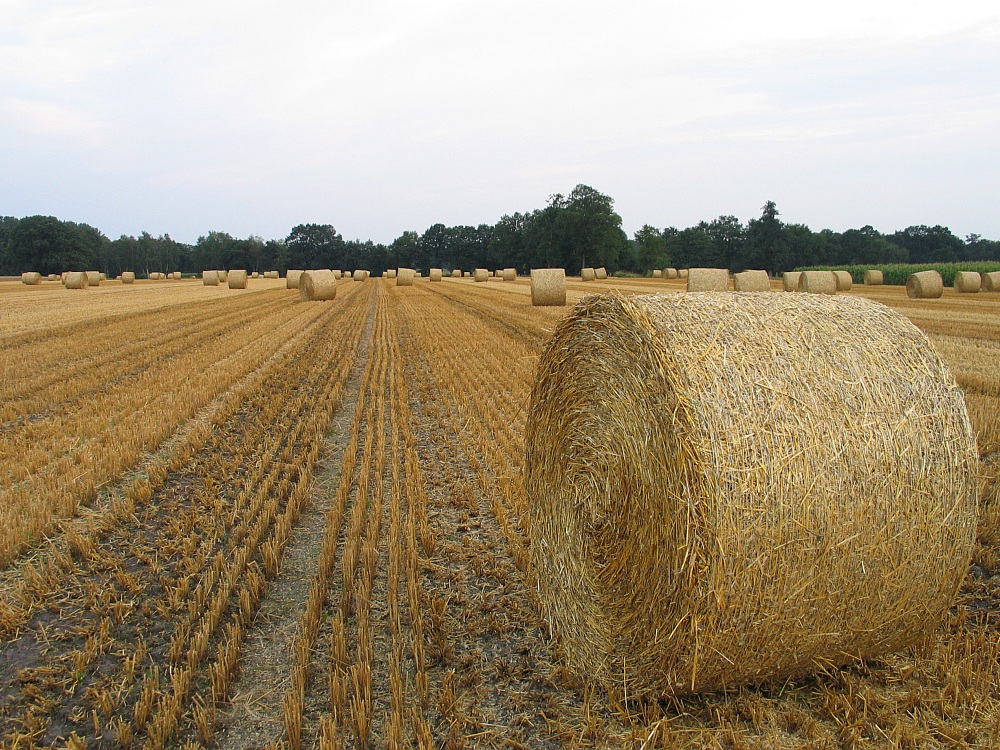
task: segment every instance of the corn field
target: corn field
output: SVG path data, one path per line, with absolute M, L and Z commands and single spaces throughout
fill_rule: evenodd
M 83 292 L 0 281 L 0 748 L 171 748 L 751 748 L 1000 747 L 1000 295 L 946 293 L 941 300 L 909 300 L 901 287 L 853 288 L 900 311 L 927 333 L 963 387 L 982 458 L 984 489 L 979 538 L 962 593 L 937 633 L 919 648 L 795 680 L 676 700 L 618 700 L 565 668 L 539 614 L 522 477 L 524 428 L 538 355 L 567 307 L 531 307 L 529 281 L 445 279 L 398 288 L 392 278 L 340 284 L 333 302 L 302 302 L 283 280 L 255 279 L 246 292 L 205 286 L 199 281 L 123 286 L 110 282 Z M 569 283 L 569 305 L 588 293 L 614 289 L 624 294 L 682 290 L 684 280 L 610 279 Z

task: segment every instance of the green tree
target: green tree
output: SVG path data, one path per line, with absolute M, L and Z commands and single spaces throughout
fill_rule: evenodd
M 301 224 L 295 226 L 284 240 L 288 250 L 288 267 L 306 269 L 328 268 L 346 270 L 344 240 L 331 224 Z
M 636 255 L 637 271 L 644 273 L 656 269 L 662 269 L 670 265 L 670 261 L 667 240 L 663 232 L 647 224 L 634 234 L 635 251 Z
M 905 249 L 910 263 L 948 262 L 955 262 L 961 259 L 965 248 L 964 243 L 947 228 L 939 225 L 932 227 L 924 225 L 915 225 L 896 232 L 889 238 L 892 243 Z
M 31 216 L 21 219 L 13 229 L 8 239 L 8 261 L 17 273 L 32 270 L 43 274 L 58 273 L 68 270 L 82 270 L 93 269 L 97 263 L 103 235 L 92 227 L 62 221 L 52 216 Z

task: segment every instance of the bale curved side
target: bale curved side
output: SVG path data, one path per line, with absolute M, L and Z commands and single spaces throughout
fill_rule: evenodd
M 664 269 L 663 274 L 667 279 L 678 279 L 678 270 L 675 268 L 669 267 Z
M 734 290 L 741 292 L 768 292 L 771 290 L 770 285 L 770 279 L 767 272 L 763 270 L 748 270 L 734 274 Z
M 841 270 L 837 270 L 832 272 L 836 279 L 837 292 L 848 291 L 852 288 L 853 282 L 853 278 L 849 271 Z
M 959 271 L 955 273 L 954 282 L 954 288 L 957 292 L 964 293 L 979 293 L 982 287 L 982 277 L 978 272 L 970 271 Z
M 908 275 L 906 287 L 908 297 L 914 299 L 936 299 L 942 296 L 944 287 L 941 275 L 937 270 L 927 270 Z
M 286 273 L 286 289 L 298 289 L 301 276 L 304 271 L 300 269 L 289 269 Z
M 331 270 L 311 270 L 302 273 L 299 277 L 298 285 L 300 300 L 307 301 L 323 301 L 335 299 L 338 280 Z
M 396 281 L 396 286 L 412 286 L 416 271 L 409 268 L 399 268 L 397 272 Z
M 901 315 L 866 298 L 718 293 L 587 297 L 560 323 L 541 356 L 527 421 L 525 475 L 532 561 L 544 615 L 572 670 L 619 694 L 670 696 L 788 677 L 901 649 L 935 631 L 965 576 L 976 528 L 978 455 L 961 391 L 924 334 Z M 795 413 L 796 419 L 759 419 L 760 414 Z M 787 346 L 809 331 L 809 346 Z
M 884 281 L 884 274 L 882 270 L 876 269 L 866 269 L 864 277 L 864 284 L 871 286 L 883 285 Z
M 101 281 L 101 273 L 98 271 L 86 271 L 87 276 L 88 286 L 99 286 Z
M 397 278 L 397 270 L 395 269 L 389 269 L 387 272 L 387 278 Z
M 490 275 L 488 269 L 479 268 L 474 269 L 474 282 L 487 282 Z
M 991 272 L 983 274 L 983 291 L 988 292 L 996 292 L 1000 291 L 1000 271 L 996 272 Z
M 687 291 L 692 292 L 729 291 L 729 269 L 709 268 L 690 268 L 687 280 Z
M 434 282 L 438 282 L 442 281 L 443 275 L 442 269 L 438 268 L 432 268 L 429 272 L 429 281 Z
M 592 281 L 596 279 L 596 273 L 594 268 L 589 267 L 581 269 L 581 280 L 586 282 L 587 281 Z
M 134 284 L 136 279 L 134 272 L 130 271 L 124 271 L 121 276 L 121 283 L 128 285 Z
M 807 293 L 833 295 L 837 294 L 837 280 L 835 275 L 830 271 L 802 271 L 799 276 L 797 291 Z
M 505 268 L 502 272 L 502 277 L 504 281 L 513 281 L 517 280 L 517 272 L 515 268 Z
M 594 268 L 595 278 L 598 280 L 605 280 L 609 277 L 607 271 L 605 267 Z
M 89 284 L 86 272 L 68 272 L 65 277 L 64 282 L 65 289 L 86 289 Z
M 24 285 L 40 285 L 42 277 L 40 273 L 36 272 L 23 272 L 21 275 L 21 280 Z
M 561 268 L 549 268 L 545 269 L 531 269 L 530 276 L 532 306 L 564 306 L 566 302 L 566 283 L 565 270 Z
M 207 270 L 202 272 L 203 286 L 219 286 L 219 275 L 217 270 Z
M 228 273 L 227 283 L 229 289 L 246 289 L 248 285 L 248 271 L 241 269 L 231 270 Z

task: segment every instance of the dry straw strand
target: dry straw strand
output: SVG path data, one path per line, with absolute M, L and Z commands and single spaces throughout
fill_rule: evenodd
M 228 273 L 228 289 L 246 289 L 248 285 L 248 275 L 247 270 L 239 269 L 237 270 L 230 270 Z
M 978 272 L 972 271 L 959 271 L 955 273 L 954 282 L 954 290 L 961 293 L 979 293 L 982 287 L 982 277 Z
M 769 292 L 771 288 L 769 276 L 765 270 L 747 270 L 734 274 L 734 290 L 745 292 Z
M 335 299 L 338 281 L 332 271 L 324 269 L 325 270 L 312 270 L 304 272 L 300 275 L 298 288 L 301 301 L 322 301 Z
M 786 292 L 794 292 L 798 290 L 800 272 L 794 271 L 789 271 L 782 274 L 783 290 Z
M 789 677 L 902 649 L 935 631 L 965 577 L 976 528 L 978 455 L 961 390 L 924 334 L 900 314 L 863 297 L 718 293 L 587 296 L 558 326 L 540 359 L 527 421 L 525 476 L 531 534 L 530 550 L 543 614 L 573 670 L 620 695 L 679 695 Z M 760 419 L 765 414 L 796 413 L 795 420 Z
M 871 286 L 883 285 L 884 281 L 884 275 L 882 270 L 878 269 L 866 269 L 864 277 L 864 284 Z
M 943 293 L 943 280 L 940 273 L 936 270 L 927 270 L 911 274 L 907 277 L 906 288 L 908 297 L 915 299 L 933 299 L 940 298 Z
M 566 302 L 566 277 L 564 268 L 549 268 L 545 269 L 531 269 L 530 275 L 531 293 L 532 306 L 564 306 Z
M 711 268 L 690 268 L 687 280 L 687 292 L 702 292 L 725 291 L 729 290 L 729 269 Z
M 837 280 L 832 271 L 802 271 L 799 276 L 797 291 L 806 293 L 835 295 L 837 292 Z

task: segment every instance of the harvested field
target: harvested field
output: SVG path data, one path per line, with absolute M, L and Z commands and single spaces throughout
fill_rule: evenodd
M 567 669 L 543 619 L 529 554 L 531 539 L 523 481 L 525 424 L 538 356 L 569 307 L 532 307 L 529 277 L 497 285 L 449 278 L 400 290 L 392 279 L 342 286 L 329 304 L 303 304 L 282 279 L 259 279 L 242 293 L 196 283 L 107 285 L 79 292 L 0 281 L 0 506 L 19 521 L 0 528 L 0 747 L 174 748 L 457 747 L 743 748 L 996 747 L 1000 739 L 1000 508 L 984 507 L 973 557 L 958 597 L 931 638 L 899 652 L 806 676 L 674 699 L 622 697 L 594 686 Z M 944 290 L 940 299 L 910 299 L 902 286 L 855 286 L 843 297 L 864 296 L 895 308 L 927 334 L 963 388 L 987 478 L 1000 473 L 1000 297 Z M 582 280 L 567 278 L 567 304 L 612 289 L 626 295 L 683 291 L 687 279 Z

